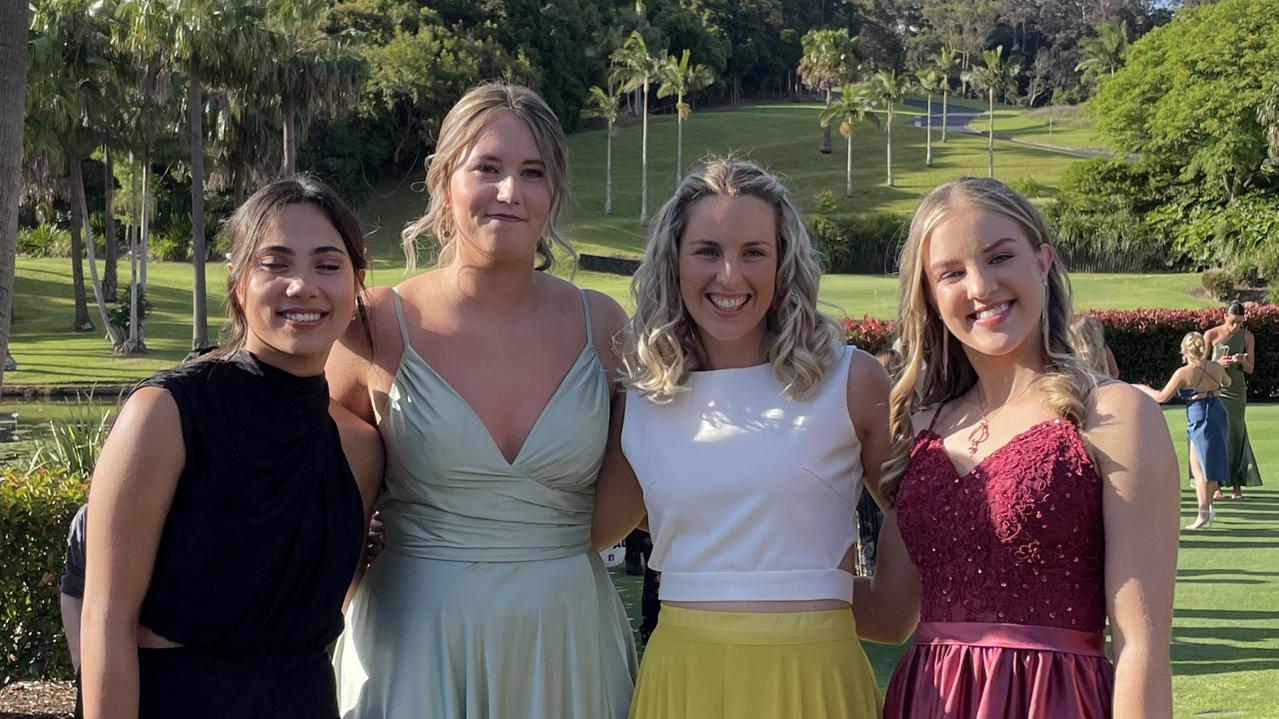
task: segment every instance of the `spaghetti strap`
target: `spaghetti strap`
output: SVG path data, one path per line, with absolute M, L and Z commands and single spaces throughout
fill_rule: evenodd
M 927 432 L 934 433 L 934 428 L 941 412 L 947 404 L 947 402 L 942 402 L 936 409 L 927 429 Z
M 393 303 L 402 342 L 406 348 L 409 346 L 409 339 L 405 320 L 403 315 L 401 298 L 396 288 L 392 286 L 391 291 L 393 298 Z
M 591 312 L 588 297 L 584 289 L 579 289 L 580 296 L 583 304 L 586 330 L 586 343 L 589 347 L 593 342 Z M 403 329 L 403 324 L 400 325 Z

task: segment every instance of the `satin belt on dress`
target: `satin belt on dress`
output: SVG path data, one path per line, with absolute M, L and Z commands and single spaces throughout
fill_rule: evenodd
M 996 623 L 958 622 L 921 622 L 916 630 L 914 640 L 915 644 L 948 644 L 1060 652 L 1105 658 L 1105 638 L 1101 634 L 1048 626 Z

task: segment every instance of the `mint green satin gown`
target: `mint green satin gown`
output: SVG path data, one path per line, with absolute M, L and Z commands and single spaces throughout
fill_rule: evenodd
M 589 307 L 585 295 L 587 343 L 538 418 L 514 462 L 507 462 L 473 409 L 409 346 L 399 295 L 392 296 L 405 348 L 378 425 L 387 453 L 386 491 L 379 503 L 387 547 L 369 569 L 347 613 L 347 625 L 334 655 L 342 717 L 358 719 L 623 719 L 627 714 L 637 667 L 628 619 L 599 555 L 589 543 L 595 484 L 607 437 L 610 387 L 591 340 Z

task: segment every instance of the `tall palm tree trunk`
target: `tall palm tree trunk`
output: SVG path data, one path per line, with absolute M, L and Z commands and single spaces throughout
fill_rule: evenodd
M 189 131 L 189 140 L 191 163 L 193 297 L 193 349 L 208 347 L 207 306 L 204 266 L 206 253 L 204 205 L 204 165 L 202 115 L 202 97 L 200 81 L 200 63 L 198 55 L 193 54 L 189 66 L 190 83 L 188 91 Z
M 940 142 L 944 144 L 946 142 L 948 122 L 948 91 L 943 90 L 943 118 Z
M 676 186 L 678 186 L 682 180 L 683 175 L 682 170 L 682 132 L 683 120 L 677 117 L 677 147 L 676 170 Z
M 847 140 L 846 178 L 846 197 L 853 198 L 853 186 L 852 177 L 853 159 L 852 144 L 853 133 L 850 121 L 849 133 Z
M 114 192 L 113 155 L 109 147 L 104 147 L 104 242 L 105 246 L 104 257 L 104 269 L 101 288 L 107 302 L 116 302 L 118 297 L 118 256 L 116 236 L 116 225 L 113 210 Z
M 15 259 L 18 222 L 18 199 L 21 182 L 21 167 L 25 110 L 27 49 L 28 43 L 28 3 L 24 2 L 0 3 L 0 98 L 5 99 L 0 104 L 0 388 L 3 384 L 3 374 L 8 356 L 9 336 L 15 276 Z
M 988 176 L 994 178 L 994 155 L 993 142 L 994 122 L 993 107 L 994 89 L 988 90 L 989 104 L 988 156 Z
M 892 100 L 888 99 L 888 108 L 886 128 L 887 130 L 886 153 L 887 169 L 887 186 L 893 187 L 894 183 L 892 161 L 892 133 L 893 117 Z
M 74 317 L 73 330 L 79 332 L 91 331 L 95 328 L 88 314 L 84 277 L 82 233 L 85 219 L 83 215 L 80 195 L 84 191 L 79 169 L 81 160 L 78 149 L 73 149 L 68 154 L 67 162 L 71 181 L 71 239 L 72 271 L 74 302 Z
M 932 142 L 932 134 L 933 130 L 931 102 L 932 100 L 932 93 L 927 93 L 927 125 L 926 148 L 926 166 L 931 168 L 933 165 Z
M 831 131 L 829 123 L 823 130 L 823 137 L 819 152 L 823 154 L 830 154 L 832 151 Z M 826 91 L 825 107 L 829 109 L 832 103 L 832 90 L 828 87 Z
M 647 182 L 648 170 L 648 154 L 647 150 L 648 144 L 648 78 L 645 76 L 642 97 L 642 160 L 641 183 L 641 201 L 640 224 L 643 228 L 648 226 L 648 186 Z
M 606 179 L 604 215 L 612 215 L 612 186 L 613 182 L 612 161 L 612 149 L 613 121 L 610 117 L 606 132 Z
M 91 283 L 100 319 L 114 349 L 120 345 L 120 337 L 114 326 L 110 323 L 99 281 L 91 223 L 84 220 L 85 243 L 88 259 Z M 83 182 L 82 168 L 78 164 L 71 166 L 71 178 L 74 201 L 78 202 L 81 216 L 86 220 L 89 216 Z
M 284 159 L 282 171 L 285 176 L 294 175 L 297 170 L 297 152 L 295 126 L 295 109 L 290 105 L 286 105 L 284 112 L 283 131 L 283 141 Z

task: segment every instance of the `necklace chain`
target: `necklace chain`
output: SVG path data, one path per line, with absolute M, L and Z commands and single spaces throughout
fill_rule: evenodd
M 970 457 L 975 456 L 980 445 L 990 437 L 990 420 L 1002 409 L 1016 400 L 1038 381 L 1038 374 L 994 409 L 982 414 L 977 425 L 969 434 L 967 439 L 969 444 L 968 451 Z

